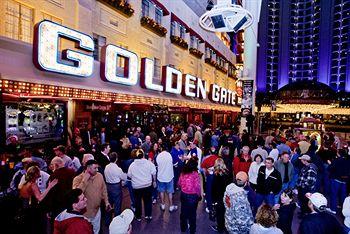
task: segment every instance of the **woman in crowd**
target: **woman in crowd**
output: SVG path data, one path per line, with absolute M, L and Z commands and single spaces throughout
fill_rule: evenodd
M 214 174 L 212 190 L 212 200 L 216 213 L 216 218 L 217 226 L 212 226 L 212 230 L 219 232 L 224 232 L 225 228 L 225 207 L 223 201 L 224 194 L 227 186 L 230 182 L 228 171 L 224 162 L 222 158 L 218 158 L 215 162 L 214 167 Z
M 250 231 L 250 234 L 283 234 L 283 233 L 280 229 L 276 227 L 276 225 L 278 221 L 278 217 L 279 217 L 276 211 L 270 206 L 266 204 L 265 204 L 261 206 L 260 206 L 257 212 L 256 217 L 256 223 L 253 224 Z
M 181 206 L 180 221 L 181 231 L 185 233 L 188 228 L 189 223 L 190 233 L 192 234 L 196 232 L 196 214 L 198 203 L 201 199 L 201 189 L 200 178 L 198 172 L 198 159 L 195 157 L 191 157 L 185 164 L 181 173 L 178 184 L 181 190 Z
M 283 232 L 285 234 L 292 234 L 292 224 L 295 208 L 296 210 L 296 204 L 295 197 L 292 190 L 288 189 L 283 191 L 280 197 L 280 203 L 275 205 L 274 208 L 275 210 L 276 208 L 279 216 L 277 227 L 280 228 Z
M 148 155 L 148 160 L 155 164 L 155 160 L 158 155 L 161 151 L 160 147 L 159 147 L 158 143 L 154 143 Z M 153 187 L 152 192 L 152 203 L 155 204 L 156 204 L 158 196 L 158 192 L 157 187 Z M 157 169 L 157 166 L 155 165 L 156 167 Z
M 251 188 L 255 191 L 256 189 L 258 173 L 260 167 L 264 165 L 262 156 L 259 154 L 257 154 L 254 158 L 254 162 L 251 163 L 248 173 L 249 177 L 249 181 Z
M 33 166 L 28 169 L 25 178 L 24 182 L 18 185 L 20 196 L 23 202 L 23 213 L 21 214 L 24 220 L 24 226 L 25 230 L 21 233 L 33 233 L 38 234 L 45 233 L 44 214 L 39 210 L 38 203 L 43 200 L 50 190 L 57 184 L 58 180 L 56 179 L 50 182 L 49 183 L 47 188 L 42 194 L 40 191 L 38 186 L 36 182 L 39 177 L 40 179 L 40 170 L 38 166 Z
M 126 173 L 127 173 L 130 166 L 134 159 L 131 156 L 131 152 L 132 150 L 131 145 L 132 147 L 130 140 L 126 136 L 120 139 L 121 146 L 120 150 L 118 154 L 120 157 L 121 164 L 121 168 L 125 174 Z M 135 200 L 131 183 L 129 180 L 125 183 L 125 187 L 127 187 L 129 194 L 131 202 L 131 207 L 134 208 L 135 206 Z

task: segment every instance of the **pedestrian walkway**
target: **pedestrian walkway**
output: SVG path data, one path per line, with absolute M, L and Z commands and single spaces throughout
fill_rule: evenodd
M 161 211 L 159 205 L 159 201 L 157 204 L 153 204 L 152 217 L 153 217 L 152 221 L 148 223 L 143 217 L 142 221 L 140 222 L 135 219 L 132 223 L 132 233 L 153 234 L 158 234 L 162 233 L 171 234 L 175 234 L 181 233 L 180 228 L 180 212 L 181 208 L 180 197 L 180 192 L 176 191 L 174 198 L 174 204 L 178 205 L 179 209 L 172 213 L 168 212 L 168 206 L 165 212 Z M 209 220 L 209 215 L 205 211 L 205 204 L 202 200 L 198 205 L 197 214 L 197 233 L 213 234 L 218 232 L 216 232 L 211 229 L 211 225 L 215 225 L 216 223 Z M 128 192 L 124 187 L 123 192 L 123 209 L 130 207 L 130 201 Z M 293 220 L 293 233 L 297 233 L 300 221 L 297 217 L 297 210 Z

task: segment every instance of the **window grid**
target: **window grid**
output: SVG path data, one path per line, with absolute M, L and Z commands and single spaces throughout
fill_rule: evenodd
M 289 82 L 293 82 L 304 79 L 313 80 L 317 80 L 318 59 L 319 35 L 320 13 L 320 0 L 307 0 L 303 2 L 296 0 L 292 0 L 290 29 L 291 34 L 290 39 L 290 44 L 289 75 Z
M 331 70 L 330 85 L 334 90 L 339 91 L 345 91 L 346 74 L 347 56 L 349 46 L 349 42 L 348 33 L 350 29 L 350 5 L 349 1 L 343 0 L 334 0 L 334 15 L 333 28 L 332 43 L 331 66 Z
M 23 41 L 28 43 L 32 42 L 32 38 L 34 22 L 34 14 L 33 9 L 18 2 L 12 0 L 8 0 L 6 5 L 5 22 L 5 35 L 10 38 Z
M 268 92 L 275 92 L 278 88 L 278 52 L 279 30 L 279 1 L 275 0 L 271 0 L 268 2 L 269 10 L 268 15 L 269 15 L 268 19 L 268 23 L 269 27 L 268 34 L 269 39 L 267 43 L 267 58 L 268 56 L 267 64 L 267 68 L 266 87 Z

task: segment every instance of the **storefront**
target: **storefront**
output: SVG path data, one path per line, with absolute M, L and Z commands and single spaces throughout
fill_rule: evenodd
M 180 124 L 201 120 L 217 126 L 212 112 L 231 113 L 240 111 L 237 95 L 235 91 L 226 89 L 215 84 L 208 84 L 199 78 L 187 74 L 183 74 L 178 70 L 170 66 L 162 66 L 162 83 L 157 83 L 150 75 L 150 59 L 139 60 L 132 52 L 112 45 L 106 46 L 105 57 L 101 58 L 101 62 L 91 60 L 90 56 L 93 50 L 88 42 L 91 38 L 84 34 L 50 22 L 41 30 L 36 30 L 33 48 L 30 44 L 5 38 L 0 38 L 0 85 L 3 101 L 4 124 L 2 128 L 6 135 L 19 134 L 24 142 L 31 142 L 35 139 L 48 138 L 55 140 L 64 138 L 67 128 L 102 127 L 124 123 L 134 126 L 159 126 L 167 123 Z M 69 58 L 68 62 L 60 54 L 57 44 L 51 44 L 53 38 L 59 39 L 62 34 L 78 43 L 77 47 L 69 48 L 66 54 Z M 126 58 L 124 67 L 118 67 L 113 61 L 120 56 Z M 184 108 L 181 111 L 172 108 Z M 52 57 L 57 54 L 60 58 Z M 52 49 L 57 51 L 52 54 Z

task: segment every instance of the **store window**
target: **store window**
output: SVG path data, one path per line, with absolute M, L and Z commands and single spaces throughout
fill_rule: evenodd
M 12 103 L 5 103 L 5 108 L 6 134 L 7 138 L 12 135 L 16 135 L 23 144 L 36 143 L 51 140 L 62 140 L 66 128 L 65 105 L 62 103 L 22 102 L 14 102 Z
M 10 38 L 17 40 L 19 40 L 30 43 L 32 42 L 33 29 L 34 23 L 34 10 L 31 8 L 18 2 L 11 0 L 6 1 L 5 22 L 5 35 Z
M 62 24 L 62 19 L 56 17 L 52 15 L 48 14 L 44 12 L 42 12 L 42 18 L 46 20 L 50 20 L 50 21 L 60 24 Z
M 106 37 L 99 35 L 94 33 L 93 36 L 94 46 L 94 50 L 93 54 L 94 60 L 99 61 L 99 60 L 101 49 L 105 44 L 106 46 Z

